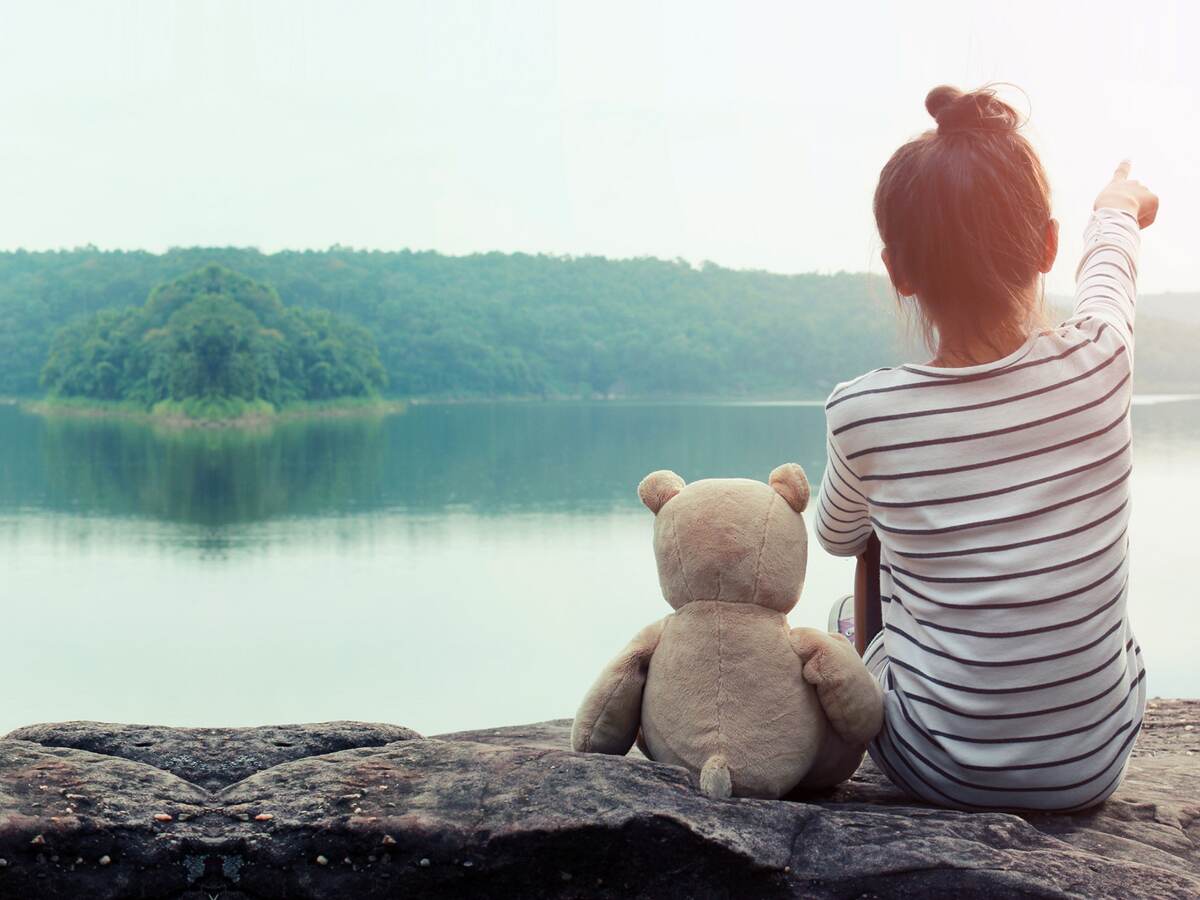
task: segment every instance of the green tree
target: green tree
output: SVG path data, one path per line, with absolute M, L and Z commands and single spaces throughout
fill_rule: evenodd
M 387 381 L 374 341 L 364 329 L 328 312 L 285 307 L 272 288 L 212 264 L 155 288 L 143 307 L 101 311 L 61 328 L 53 341 L 40 380 L 52 396 L 133 402 L 149 408 L 168 400 L 202 412 L 231 413 L 257 401 L 279 408 L 298 402 L 375 396 Z

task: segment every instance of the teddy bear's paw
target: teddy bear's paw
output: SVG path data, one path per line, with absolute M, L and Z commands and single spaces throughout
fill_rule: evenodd
M 843 636 L 809 628 L 796 628 L 791 631 L 789 636 L 794 650 L 804 664 L 803 674 L 806 681 L 815 686 L 834 684 L 850 676 L 855 661 L 862 665 L 853 647 Z

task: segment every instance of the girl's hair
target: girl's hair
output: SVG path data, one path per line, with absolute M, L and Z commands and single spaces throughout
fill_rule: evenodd
M 1042 295 L 1031 290 L 1045 260 L 1047 232 L 1051 216 L 1049 184 L 1035 151 L 1019 130 L 1022 124 L 1016 111 L 987 87 L 965 93 L 948 85 L 931 89 L 924 104 L 938 125 L 900 147 L 883 167 L 874 197 L 874 213 L 895 281 L 907 283 L 916 295 L 923 335 L 932 352 L 937 350 L 935 335 L 968 348 L 973 341 L 999 349 L 1007 339 L 1024 338 L 1032 328 L 1043 324 Z

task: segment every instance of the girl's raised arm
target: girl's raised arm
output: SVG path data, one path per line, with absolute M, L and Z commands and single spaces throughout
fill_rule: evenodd
M 1105 323 L 1118 333 L 1132 353 L 1136 297 L 1137 258 L 1140 242 L 1139 229 L 1153 224 L 1158 208 L 1158 198 L 1139 182 L 1129 178 L 1131 164 L 1126 159 L 1117 168 L 1112 179 L 1096 198 L 1093 214 L 1085 231 L 1085 247 L 1076 275 L 1077 282 L 1073 318 L 1092 317 Z

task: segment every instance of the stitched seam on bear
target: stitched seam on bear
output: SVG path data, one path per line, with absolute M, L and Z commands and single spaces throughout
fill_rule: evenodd
M 723 685 L 723 653 L 722 606 L 718 603 L 715 607 L 717 622 L 717 659 L 718 663 L 717 684 L 717 752 L 721 754 L 726 753 L 722 733 Z
M 754 581 L 754 591 L 751 603 L 756 603 L 759 592 L 760 584 L 761 563 L 765 546 L 769 532 L 769 523 L 771 515 L 775 502 L 779 498 L 779 494 L 774 494 L 770 500 L 768 505 L 768 509 L 764 518 L 763 534 L 756 562 L 756 567 Z
M 687 579 L 685 568 L 680 545 L 678 538 L 675 518 L 672 516 L 671 523 L 672 535 L 680 568 L 680 572 L 689 601 L 694 601 L 695 599 Z

